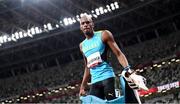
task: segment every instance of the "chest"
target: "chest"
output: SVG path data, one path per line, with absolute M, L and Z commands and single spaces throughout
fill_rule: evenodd
M 104 44 L 101 39 L 97 38 L 92 38 L 94 39 L 87 40 L 83 43 L 82 48 L 82 50 L 84 54 L 86 57 L 96 52 L 99 52 L 101 54 L 103 51 L 105 46 L 104 45 Z

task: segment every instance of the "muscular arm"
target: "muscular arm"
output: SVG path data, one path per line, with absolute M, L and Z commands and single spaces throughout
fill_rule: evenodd
M 85 57 L 83 53 L 82 52 L 82 47 L 80 43 L 79 47 L 80 45 L 80 50 L 83 56 L 84 61 L 85 65 L 85 68 L 82 82 L 80 87 L 80 91 L 82 88 L 84 91 L 85 86 L 86 86 L 88 81 L 90 77 L 90 72 L 88 67 L 87 69 L 87 62 Z
M 113 37 L 112 33 L 106 30 L 104 31 L 103 31 L 102 35 L 102 39 L 104 43 L 107 43 L 110 48 L 116 56 L 119 62 L 124 68 L 128 66 L 129 65 L 127 60 L 124 54 L 123 54 L 118 46 L 115 41 Z

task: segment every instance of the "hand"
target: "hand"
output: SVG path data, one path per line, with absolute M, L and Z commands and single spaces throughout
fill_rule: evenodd
M 86 94 L 86 92 L 84 88 L 80 88 L 79 96 L 85 96 Z
M 123 70 L 121 74 L 123 77 L 128 78 L 130 77 L 130 75 L 135 73 L 135 71 L 133 71 L 130 69 L 127 71 Z

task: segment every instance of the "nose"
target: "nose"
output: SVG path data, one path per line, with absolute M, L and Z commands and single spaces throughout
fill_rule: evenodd
M 84 25 L 85 26 L 87 26 L 89 24 L 85 22 Z
M 86 22 L 84 25 L 84 28 L 87 28 L 88 26 L 88 24 Z

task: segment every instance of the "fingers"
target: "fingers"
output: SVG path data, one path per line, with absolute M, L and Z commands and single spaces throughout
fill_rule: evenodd
M 85 96 L 86 94 L 87 93 L 83 90 L 80 90 L 79 95 L 80 96 Z

